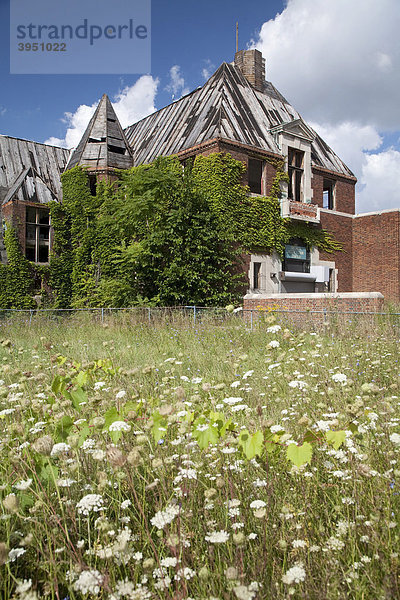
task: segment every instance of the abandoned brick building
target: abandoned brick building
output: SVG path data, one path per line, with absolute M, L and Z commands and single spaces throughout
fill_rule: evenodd
M 333 151 L 265 77 L 265 61 L 258 50 L 237 51 L 233 64 L 223 63 L 203 86 L 160 110 L 123 130 L 107 96 L 103 96 L 77 148 L 73 151 L 0 135 L 0 215 L 3 222 L 10 222 L 17 231 L 22 249 L 28 259 L 38 263 L 48 263 L 52 234 L 47 204 L 52 198 L 61 201 L 60 175 L 63 171 L 77 165 L 84 165 L 89 170 L 93 187 L 97 177 L 112 177 L 115 170 L 149 162 L 161 155 L 176 155 L 183 160 L 201 153 L 226 152 L 245 163 L 247 170 L 246 182 L 252 195 L 268 194 L 276 171 L 268 159 L 280 157 L 285 159 L 290 184 L 282 185 L 281 200 L 282 215 L 291 219 L 302 220 L 327 230 L 343 245 L 343 251 L 331 255 L 307 247 L 299 240 L 294 240 L 286 246 L 283 260 L 275 253 L 249 256 L 248 265 L 249 286 L 248 305 L 260 304 L 260 299 L 301 294 L 331 293 L 335 296 L 345 293 L 379 292 L 392 301 L 400 301 L 400 214 L 399 209 L 355 215 L 355 176 Z M 0 252 L 2 262 L 7 260 L 0 232 Z M 391 261 L 387 261 L 387 248 L 390 248 Z

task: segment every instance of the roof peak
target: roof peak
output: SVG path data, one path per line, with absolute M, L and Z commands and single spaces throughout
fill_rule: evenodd
M 112 104 L 107 94 L 103 94 L 95 111 L 78 145 L 72 154 L 67 166 L 67 169 L 80 165 L 85 166 L 94 171 L 108 169 L 123 169 L 130 168 L 133 164 L 133 160 L 132 153 Z

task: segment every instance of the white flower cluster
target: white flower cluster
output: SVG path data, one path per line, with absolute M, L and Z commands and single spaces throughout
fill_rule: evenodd
M 267 328 L 267 333 L 274 333 L 274 334 L 281 330 L 281 326 L 279 325 L 273 325 Z
M 180 507 L 176 505 L 168 505 L 164 511 L 158 511 L 151 520 L 151 524 L 156 527 L 160 530 L 163 529 L 166 525 L 170 524 L 179 513 L 180 511 Z
M 282 578 L 282 582 L 288 585 L 292 585 L 294 583 L 299 583 L 305 580 L 306 574 L 302 563 L 298 563 L 291 568 L 284 574 Z
M 345 374 L 341 373 L 336 373 L 332 375 L 332 380 L 337 383 L 341 383 L 343 387 L 347 382 L 347 377 Z
M 128 432 L 131 430 L 131 426 L 127 423 L 124 421 L 115 421 L 109 426 L 109 430 L 110 432 L 114 431 L 116 432 L 123 431 Z
M 90 512 L 100 512 L 104 508 L 103 499 L 101 495 L 97 494 L 88 494 L 79 501 L 76 506 L 79 514 L 83 514 L 84 516 L 88 516 Z
M 73 588 L 74 590 L 83 594 L 90 594 L 95 595 L 99 594 L 100 590 L 103 580 L 103 578 L 99 571 L 95 570 L 87 570 L 81 572 L 78 578 L 74 583 Z
M 226 531 L 222 530 L 220 531 L 216 531 L 209 533 L 205 536 L 205 540 L 210 542 L 214 544 L 219 543 L 223 543 L 227 542 L 229 538 L 229 534 Z
M 57 456 L 70 450 L 70 446 L 67 444 L 63 442 L 55 444 L 54 445 L 51 451 L 51 456 Z

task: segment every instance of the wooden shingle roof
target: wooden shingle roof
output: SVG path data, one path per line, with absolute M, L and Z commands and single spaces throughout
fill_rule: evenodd
M 125 129 L 125 135 L 132 149 L 135 165 L 153 161 L 157 156 L 176 154 L 208 140 L 217 138 L 231 140 L 278 155 L 282 155 L 270 130 L 278 125 L 301 119 L 300 115 L 270 82 L 265 82 L 263 91 L 258 91 L 251 86 L 238 67 L 224 62 L 204 85 L 182 98 Z M 311 145 L 313 166 L 320 167 L 348 176 L 354 177 L 352 172 L 315 132 L 315 138 Z

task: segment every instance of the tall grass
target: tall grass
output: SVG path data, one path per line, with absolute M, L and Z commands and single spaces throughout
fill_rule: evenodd
M 189 600 L 277 598 L 381 600 L 400 597 L 399 578 L 400 375 L 397 322 L 360 320 L 330 322 L 322 326 L 309 323 L 306 329 L 284 320 L 284 315 L 263 315 L 251 328 L 238 317 L 204 316 L 193 325 L 192 315 L 167 314 L 149 324 L 133 315 L 107 315 L 104 324 L 84 315 L 63 318 L 3 321 L 0 330 L 0 597 L 20 600 L 101 598 L 106 600 L 158 598 Z

